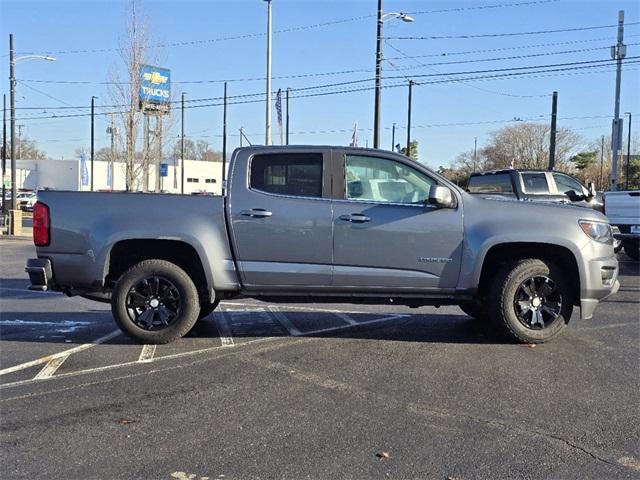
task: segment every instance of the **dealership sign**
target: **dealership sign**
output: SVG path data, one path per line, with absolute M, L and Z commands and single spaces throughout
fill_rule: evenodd
M 140 70 L 140 85 L 139 96 L 140 108 L 144 111 L 150 110 L 162 112 L 168 111 L 171 95 L 171 91 L 170 70 L 163 68 L 147 65 L 141 65 Z

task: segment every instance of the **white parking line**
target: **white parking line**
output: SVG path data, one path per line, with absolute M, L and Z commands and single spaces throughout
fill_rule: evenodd
M 141 351 L 140 355 L 138 359 L 138 362 L 150 362 L 153 360 L 156 350 L 157 345 L 144 345 Z
M 55 358 L 48 362 L 39 372 L 33 379 L 39 379 L 48 378 L 54 375 L 59 368 L 70 355 L 69 354 L 64 356 Z
M 116 330 L 98 339 L 91 343 L 85 344 L 60 352 L 50 355 L 28 362 L 11 367 L 0 370 L 0 376 L 18 371 L 49 362 L 54 359 L 71 355 L 71 354 L 86 350 L 94 346 L 105 342 L 121 334 L 121 330 Z
M 296 328 L 290 320 L 286 316 L 286 315 L 281 312 L 278 307 L 271 305 L 270 304 L 267 308 L 269 312 L 273 314 L 277 321 L 288 331 L 291 336 L 300 336 L 301 334 L 300 330 Z
M 352 318 L 347 314 L 343 312 L 332 312 L 333 314 L 342 320 L 351 325 L 357 325 L 358 323 Z
M 220 307 L 214 316 L 214 321 L 217 329 L 219 333 L 222 346 L 227 347 L 234 347 L 234 342 L 229 325 L 226 318 L 225 312 Z
M 55 376 L 41 378 L 45 380 L 59 379 L 100 372 L 128 366 L 139 365 L 139 361 L 131 361 L 118 364 L 92 368 L 70 372 L 63 373 Z M 153 363 L 165 360 L 180 358 L 200 354 L 212 352 L 224 348 L 224 344 L 223 346 L 210 347 L 202 349 L 177 353 L 165 356 L 155 357 L 152 361 Z M 357 322 L 356 326 L 363 326 L 380 323 L 411 316 L 410 314 L 397 314 L 369 321 Z M 297 334 L 304 337 L 334 331 L 346 330 L 355 327 L 351 325 L 345 325 L 343 326 L 333 327 L 300 333 Z M 243 342 L 238 346 L 245 346 L 279 340 L 282 340 L 287 337 L 264 337 Z M 4 389 L 27 384 L 34 382 L 36 378 L 31 379 L 21 380 L 0 385 L 0 389 Z M 90 346 L 96 345 L 98 341 L 107 341 L 109 336 L 100 338 L 93 344 L 87 344 Z M 55 355 L 58 357 L 64 354 L 77 349 L 73 349 Z M 115 336 L 121 332 L 118 330 L 109 335 Z M 284 316 L 279 310 L 280 315 Z

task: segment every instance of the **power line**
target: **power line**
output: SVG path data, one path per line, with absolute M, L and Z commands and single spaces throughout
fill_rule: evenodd
M 459 72 L 449 72 L 413 75 L 412 78 L 443 77 L 450 77 L 464 75 L 472 75 L 541 69 L 591 65 L 600 66 L 607 63 L 611 64 L 615 61 L 611 59 L 559 63 L 517 67 L 509 67 L 492 69 L 474 70 L 470 70 Z M 374 77 L 367 78 L 306 87 L 294 88 L 289 91 L 294 92 L 298 92 L 312 90 L 317 90 L 369 82 L 374 80 Z M 19 107 L 23 110 L 45 110 L 84 109 L 91 108 L 86 106 L 67 106 L 65 107 Z M 264 96 L 265 92 L 259 92 L 229 96 L 226 98 L 230 99 L 235 99 Z M 187 100 L 186 103 L 195 103 L 222 100 L 223 96 L 211 97 Z M 104 105 L 98 108 L 129 108 L 128 104 L 120 105 Z M 391 80 L 405 78 L 404 74 L 400 76 L 387 76 L 383 79 Z M 627 61 L 637 59 L 640 57 L 636 56 L 631 57 L 627 57 Z M 180 101 L 172 101 L 168 104 L 175 104 L 180 103 Z M 460 81 L 457 78 L 452 81 Z M 261 99 L 257 101 L 265 101 Z
M 552 76 L 569 75 L 584 73 L 597 73 L 609 71 L 613 65 L 583 65 L 579 66 L 541 70 L 531 72 L 525 71 L 504 73 L 497 73 L 493 75 L 482 75 L 462 79 L 458 78 L 448 78 L 437 80 L 414 82 L 416 86 L 450 83 L 464 81 L 474 81 L 491 80 L 513 78 L 539 78 Z M 331 91 L 307 93 L 290 97 L 293 98 L 305 98 L 357 92 L 372 90 L 375 87 L 367 86 L 368 87 L 347 88 Z M 54 114 L 53 116 L 39 116 L 35 117 L 21 116 L 19 120 L 51 119 L 64 118 L 85 117 L 91 114 L 72 114 L 58 115 Z M 252 99 L 250 100 L 240 100 L 233 102 L 228 102 L 228 105 L 233 105 L 253 103 L 262 103 L 265 99 Z M 221 102 L 186 106 L 185 108 L 202 108 L 223 106 Z M 389 84 L 381 86 L 385 88 L 407 87 L 405 82 Z M 108 115 L 115 112 L 106 111 L 108 112 L 97 112 L 96 115 Z M 640 60 L 628 61 L 627 64 L 635 64 L 640 63 Z M 582 70 L 591 70 L 591 72 L 579 72 Z M 640 57 L 629 57 L 630 60 Z M 638 69 L 627 68 L 627 70 L 636 70 Z M 601 69 L 598 71 L 593 69 Z
M 437 36 L 411 36 L 383 37 L 389 40 L 430 40 L 453 39 L 491 38 L 498 37 L 520 36 L 546 34 L 570 32 L 593 30 L 618 27 L 616 23 L 611 25 L 606 25 L 570 28 L 552 30 L 516 32 L 500 33 L 478 34 L 455 35 Z M 631 22 L 625 23 L 625 27 L 640 24 L 640 22 Z
M 502 3 L 500 4 L 486 5 L 467 7 L 462 7 L 446 9 L 440 9 L 420 11 L 405 12 L 408 14 L 413 15 L 428 14 L 443 13 L 462 12 L 478 10 L 485 10 L 509 7 L 518 7 L 554 3 L 560 0 L 531 0 L 533 1 L 521 2 Z

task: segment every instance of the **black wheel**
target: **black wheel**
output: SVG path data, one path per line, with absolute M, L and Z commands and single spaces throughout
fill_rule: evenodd
M 552 339 L 563 331 L 570 319 L 573 309 L 571 289 L 558 267 L 550 262 L 537 259 L 522 259 L 505 266 L 497 275 L 491 290 L 487 307 L 489 312 L 497 327 L 511 338 L 523 343 L 543 343 Z
M 475 319 L 483 322 L 487 320 L 487 313 L 486 309 L 483 304 L 476 300 L 471 301 L 462 303 L 459 306 L 462 311 L 469 316 Z
M 219 299 L 215 299 L 214 303 L 205 303 L 200 305 L 200 312 L 198 316 L 198 320 L 200 320 L 206 317 L 212 313 L 217 307 L 219 303 Z
M 637 262 L 640 258 L 640 240 L 636 238 L 631 238 L 629 239 L 624 239 L 622 242 L 625 254 Z
M 190 331 L 197 319 L 200 308 L 197 291 L 191 279 L 181 268 L 167 261 L 154 259 L 140 262 L 125 272 L 118 281 L 112 295 L 112 313 L 116 322 L 123 332 L 135 339 L 148 344 L 159 344 L 168 343 L 180 338 Z

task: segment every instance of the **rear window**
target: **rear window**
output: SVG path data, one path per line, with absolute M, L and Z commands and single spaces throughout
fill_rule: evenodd
M 251 162 L 251 168 L 250 187 L 254 189 L 269 193 L 292 196 L 309 197 L 322 197 L 322 173 L 323 157 L 321 153 L 289 153 L 285 154 L 266 154 L 254 156 Z
M 506 174 L 493 174 L 477 176 L 472 176 L 469 180 L 467 190 L 471 193 L 513 193 L 513 189 L 510 175 L 505 173 Z
M 549 188 L 546 177 L 545 173 L 523 173 L 522 177 L 524 185 L 524 191 L 528 193 L 549 194 Z

